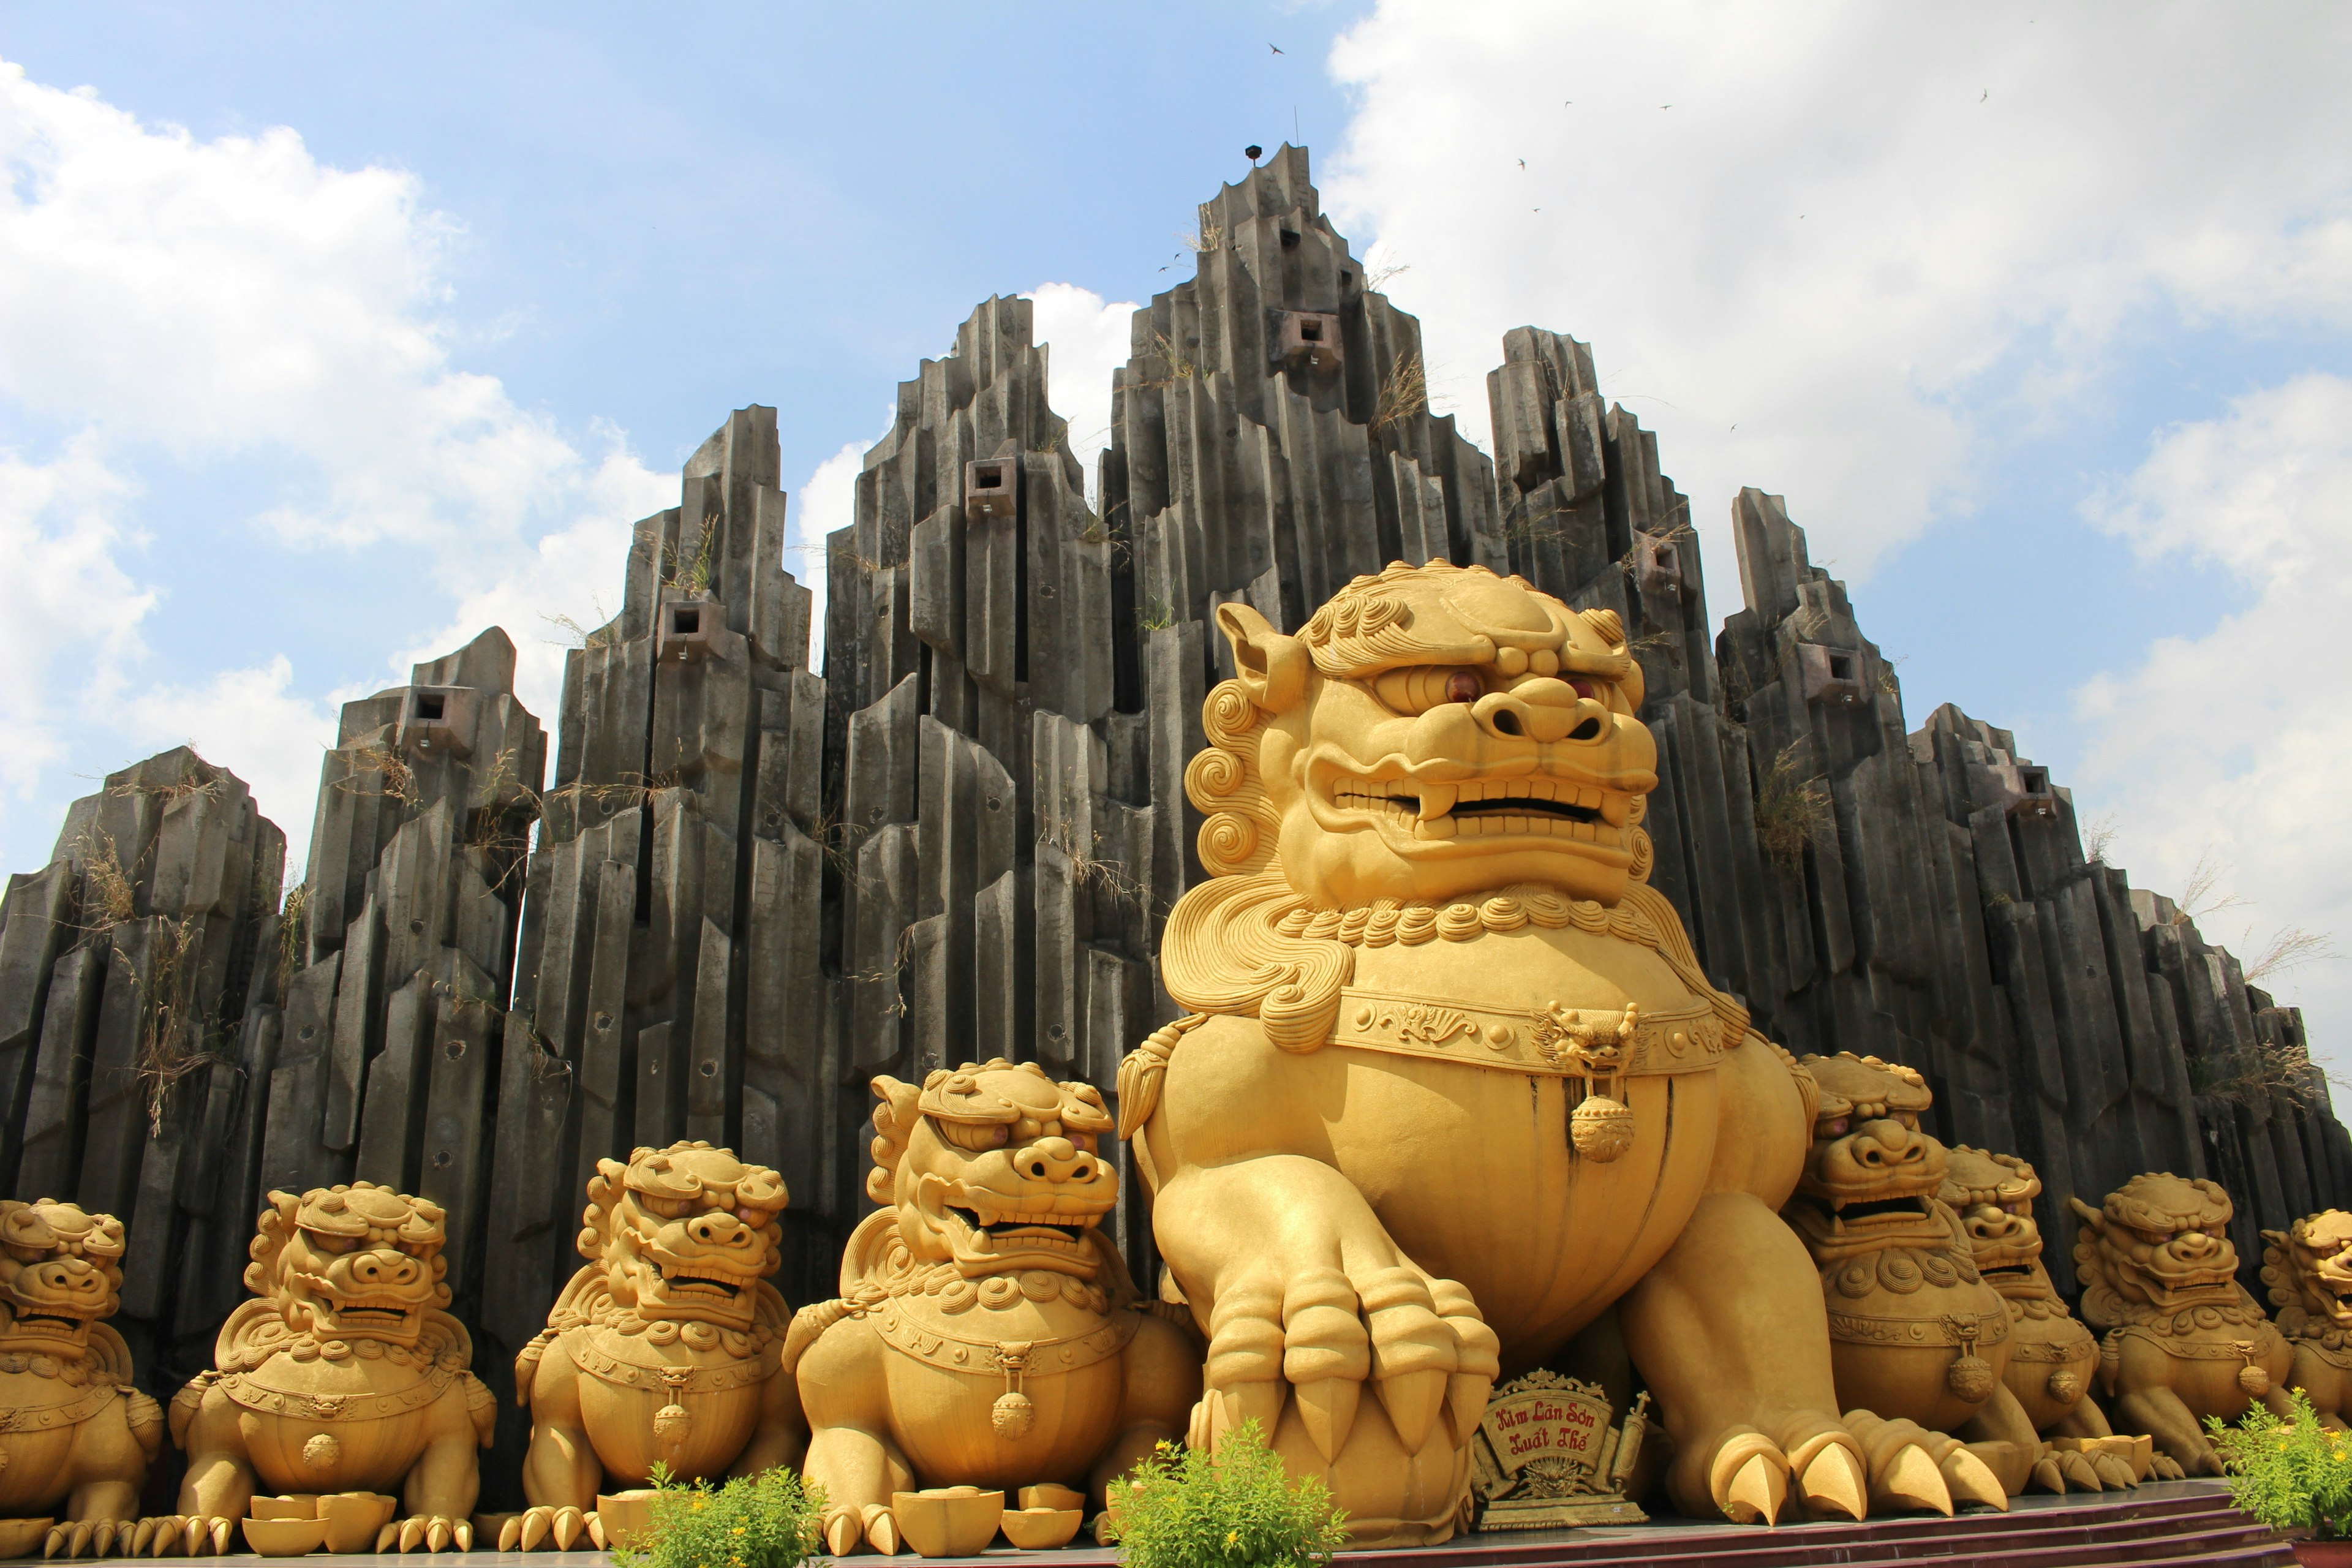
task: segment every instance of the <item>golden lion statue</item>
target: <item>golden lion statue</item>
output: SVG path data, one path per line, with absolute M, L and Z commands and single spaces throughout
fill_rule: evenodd
M 607 1480 L 642 1487 L 659 1462 L 678 1480 L 758 1473 L 799 1461 L 806 1438 L 793 1379 L 779 1373 L 788 1316 L 783 1298 L 766 1279 L 782 1266 L 780 1214 L 789 1198 L 776 1171 L 740 1163 L 731 1152 L 698 1142 L 635 1150 L 629 1163 L 600 1159 L 576 1246 L 588 1261 L 565 1287 L 543 1331 L 516 1359 L 517 1402 L 532 1409 L 532 1433 L 522 1480 L 530 1509 L 501 1525 L 499 1550 L 569 1549 L 584 1531 L 600 1549 L 607 1544 L 607 1527 L 594 1510 Z
M 1918 1126 L 1933 1098 L 1921 1074 L 1906 1066 L 1843 1053 L 1801 1058 L 1821 1089 L 1814 1139 L 1796 1197 L 1784 1213 L 1820 1268 L 1840 1404 L 1908 1420 L 1938 1436 L 1930 1447 L 1957 1499 L 2007 1509 L 2007 1496 L 2023 1490 L 2042 1446 L 2003 1378 L 2011 1360 L 2011 1319 L 2000 1294 L 1980 1277 L 1962 1221 L 1938 1196 L 1949 1169 L 1946 1147 Z
M 2099 1381 L 2121 1426 L 2150 1434 L 2158 1446 L 2191 1475 L 2221 1475 L 2223 1466 L 2201 1430 L 2207 1416 L 2235 1423 L 2257 1398 L 2284 1417 L 2289 1410 L 2284 1386 L 2294 1362 L 2287 1342 L 2235 1279 L 2239 1258 L 2226 1233 L 2234 1210 L 2227 1191 L 2208 1179 L 2185 1180 L 2167 1173 L 2138 1175 L 2108 1195 L 2100 1209 L 2069 1199 L 2082 1225 L 2074 1254 L 2085 1320 L 2105 1332 Z
M 138 1500 L 162 1437 L 161 1413 L 154 1400 L 133 1387 L 131 1357 L 121 1334 L 104 1321 L 118 1310 L 125 1228 L 112 1215 L 89 1215 L 72 1205 L 46 1199 L 34 1203 L 0 1201 L 0 1520 L 69 1515 L 46 1533 L 47 1556 L 106 1555 L 119 1545 L 147 1551 L 156 1527 L 139 1532 Z
M 2352 1213 L 2330 1210 L 2297 1219 L 2288 1231 L 2263 1231 L 2266 1245 L 2262 1276 L 2277 1313 L 2276 1326 L 2292 1346 L 2291 1384 L 2305 1391 L 2324 1426 L 2344 1431 L 2352 1410 Z
M 921 1088 L 879 1076 L 868 1196 L 886 1206 L 860 1224 L 844 1251 L 840 1299 L 801 1310 L 786 1353 L 812 1427 L 804 1474 L 830 1500 L 822 1526 L 829 1552 L 900 1552 L 904 1536 L 891 1506 L 892 1493 L 948 1485 L 1002 1489 L 1078 1481 L 1100 1504 L 1106 1483 L 1181 1430 L 1200 1389 L 1199 1346 L 1187 1331 L 1141 1300 L 1116 1248 L 1098 1227 L 1118 1202 L 1118 1173 L 1097 1151 L 1113 1126 L 1098 1092 L 1085 1083 L 1055 1084 L 1036 1065 L 996 1061 L 929 1073 Z
M 278 1493 L 320 1494 L 358 1489 L 399 1495 L 406 1515 L 385 1525 L 375 1550 L 469 1550 L 478 1483 L 477 1450 L 492 1441 L 495 1400 L 470 1372 L 471 1340 L 446 1308 L 444 1211 L 430 1202 L 363 1182 L 294 1194 L 273 1190 L 260 1219 L 244 1283 L 257 1297 L 234 1310 L 216 1338 L 215 1370 L 198 1374 L 172 1401 L 172 1436 L 189 1456 L 178 1517 L 210 1530 L 219 1551 L 229 1523 L 247 1514 L 257 1479 Z
M 1207 746 L 1187 766 L 1206 879 L 1171 911 L 1160 956 L 1166 990 L 1191 1015 L 1156 1032 L 1121 1066 L 1120 1126 L 1155 1196 L 1154 1230 L 1177 1287 L 1209 1335 L 1205 1394 L 1189 1428 L 1203 1443 L 1254 1417 L 1295 1473 L 1322 1475 L 1360 1541 L 1439 1542 L 1462 1519 L 1474 1433 L 1499 1368 L 1538 1365 L 1612 1308 L 1676 1447 L 1667 1486 L 1684 1511 L 1770 1521 L 1794 1493 L 1808 1508 L 1860 1517 L 1869 1506 L 1949 1506 L 1948 1487 L 1915 1439 L 1873 1427 L 1868 1441 L 1839 1417 L 1822 1290 L 1801 1243 L 1778 1216 L 1805 1163 L 1815 1087 L 1704 974 L 1673 907 L 1645 882 L 1654 851 L 1640 824 L 1656 773 L 1640 668 L 1612 612 L 1576 612 L 1519 580 L 1436 562 L 1355 579 L 1291 637 L 1238 602 L 1216 612 L 1237 669 L 1203 704 Z
M 2099 1358 L 2098 1342 L 2059 1297 L 2042 1261 L 2042 1241 L 2032 1207 L 2043 1187 L 2032 1165 L 2017 1156 L 1960 1146 L 1949 1150 L 1949 1164 L 1939 1196 L 1960 1218 L 1980 1275 L 2002 1298 L 2010 1318 L 2010 1352 L 2004 1380 L 2036 1433 L 2070 1446 L 2053 1447 L 2036 1462 L 2035 1479 L 2049 1490 L 2097 1490 L 2137 1484 L 2137 1468 L 2115 1451 L 2116 1436 L 2090 1388 Z M 2180 1468 L 2169 1457 L 2158 1454 L 2148 1467 L 2158 1479 L 2180 1479 Z

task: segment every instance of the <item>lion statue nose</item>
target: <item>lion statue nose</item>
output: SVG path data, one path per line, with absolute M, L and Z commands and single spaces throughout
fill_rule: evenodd
M 359 1254 L 353 1258 L 350 1266 L 352 1277 L 361 1284 L 394 1288 L 414 1284 L 421 1276 L 421 1267 L 417 1259 L 397 1252 L 377 1249 Z
M 751 1247 L 756 1239 L 754 1231 L 730 1212 L 712 1211 L 696 1215 L 687 1226 L 688 1234 L 697 1242 L 707 1247 L 727 1248 L 740 1248 Z
M 1927 1143 L 1902 1123 L 1890 1120 L 1870 1121 L 1856 1131 L 1852 1152 L 1856 1163 L 1875 1170 L 1897 1171 L 1922 1165 L 1928 1158 Z
M 1969 1230 L 1979 1240 L 2005 1241 L 2016 1238 L 2024 1234 L 2025 1225 L 2021 1218 L 1994 1205 L 1987 1205 L 1976 1208 L 1969 1215 Z
M 105 1284 L 95 1268 L 81 1258 L 69 1258 L 52 1261 L 36 1271 L 36 1278 L 44 1286 L 53 1291 L 93 1296 L 102 1293 Z
M 1496 737 L 1529 740 L 1548 744 L 1567 738 L 1597 739 L 1609 729 L 1590 711 L 1580 713 L 1581 700 L 1574 688 L 1564 681 L 1547 677 L 1522 681 L 1509 691 L 1491 693 L 1478 700 L 1472 711 L 1480 727 Z M 1592 732 L 1589 736 L 1577 732 L 1589 722 Z
M 1095 1156 L 1078 1149 L 1068 1138 L 1058 1136 L 1041 1137 L 1020 1150 L 1012 1158 L 1017 1172 L 1034 1180 L 1059 1182 L 1088 1180 L 1094 1173 Z

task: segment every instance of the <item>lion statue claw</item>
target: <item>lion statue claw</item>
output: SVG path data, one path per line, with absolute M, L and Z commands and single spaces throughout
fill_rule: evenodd
M 1437 561 L 1357 578 L 1290 636 L 1238 601 L 1216 609 L 1235 671 L 1203 704 L 1206 746 L 1186 768 L 1205 879 L 1172 910 L 1160 952 L 1164 986 L 1191 1015 L 1155 1032 L 1121 1067 L 1120 1129 L 1150 1190 L 1160 1250 L 1208 1342 L 1205 1395 L 1189 1430 L 1213 1443 L 1239 1420 L 1258 1419 L 1294 1473 L 1324 1478 L 1359 1543 L 1437 1543 L 1456 1530 L 1470 1474 L 1469 1440 L 1498 1372 L 1540 1364 L 1612 1307 L 1676 1450 L 1666 1486 L 1683 1511 L 1769 1522 L 1791 1506 L 1858 1518 L 1874 1507 L 1951 1507 L 1939 1440 L 1911 1424 L 1839 1415 L 1822 1289 L 1802 1245 L 1777 1215 L 1804 1165 L 1815 1086 L 1704 973 L 1673 905 L 1646 883 L 1655 851 L 1642 825 L 1657 769 L 1641 667 L 1613 611 L 1577 611 L 1517 579 Z
M 365 1182 L 294 1194 L 271 1192 L 244 1279 L 256 1298 L 235 1310 L 216 1338 L 215 1368 L 194 1378 L 172 1402 L 173 1437 L 189 1455 L 176 1517 L 161 1521 L 150 1541 L 225 1543 L 233 1522 L 247 1515 L 257 1481 L 286 1494 L 374 1491 L 400 1496 L 410 1514 L 383 1527 L 377 1550 L 467 1550 L 478 1488 L 478 1451 L 491 1442 L 495 1414 L 493 1397 L 470 1372 L 471 1339 L 448 1312 L 444 1213 L 435 1204 Z
M 133 1539 L 138 1501 L 162 1435 L 161 1414 L 153 1399 L 133 1387 L 131 1357 L 120 1333 L 106 1321 L 118 1308 L 125 1229 L 112 1215 L 89 1215 L 71 1203 L 0 1201 L 0 1519 L 67 1518 L 45 1531 L 46 1556 L 104 1555 Z
M 516 1359 L 517 1397 L 534 1415 L 523 1480 L 529 1509 L 503 1523 L 499 1550 L 570 1549 L 584 1536 L 601 1549 L 607 1542 L 595 1503 L 609 1483 L 642 1488 L 660 1465 L 679 1481 L 757 1473 L 799 1461 L 806 1442 L 795 1383 L 780 1366 L 788 1318 L 784 1300 L 768 1279 L 782 1265 L 780 1214 L 789 1200 L 779 1173 L 698 1141 L 635 1149 L 629 1162 L 600 1160 L 576 1246 L 588 1261 L 564 1288 L 543 1331 Z
M 2352 1213 L 2329 1210 L 2297 1219 L 2287 1231 L 2263 1230 L 2264 1265 L 2260 1275 L 2277 1310 L 2276 1326 L 2292 1346 L 2291 1384 L 2305 1393 L 2324 1426 L 2345 1431 L 2352 1415 Z
M 2084 1319 L 2104 1331 L 2099 1382 L 2120 1425 L 2146 1434 L 2189 1475 L 2221 1475 L 2223 1465 L 2202 1430 L 2206 1418 L 2235 1423 L 2257 1399 L 2282 1417 L 2290 1413 L 2286 1384 L 2294 1363 L 2289 1343 L 2235 1279 L 2239 1255 L 2226 1234 L 2234 1211 L 2227 1191 L 2209 1179 L 2183 1179 L 2167 1173 L 2140 1174 L 2109 1194 L 2100 1209 L 2069 1199 L 2081 1225 L 2074 1254 Z
M 904 1544 L 891 1494 L 935 1486 L 1082 1488 L 1099 1507 L 1108 1482 L 1183 1429 L 1200 1392 L 1199 1348 L 1189 1331 L 1140 1298 L 1116 1248 L 1098 1227 L 1118 1202 L 1119 1174 L 1097 1151 L 1113 1122 L 1092 1085 L 1054 1082 L 1036 1065 L 994 1061 L 932 1071 L 920 1087 L 879 1077 L 868 1196 L 886 1206 L 860 1224 L 845 1250 L 839 1299 L 801 1310 L 785 1352 L 812 1428 L 804 1473 L 829 1500 L 822 1527 L 827 1552 L 898 1553 Z

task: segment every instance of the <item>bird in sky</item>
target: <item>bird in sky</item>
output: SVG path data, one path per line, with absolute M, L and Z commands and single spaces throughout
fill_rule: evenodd
M 1269 42 L 1269 48 L 1273 53 L 1278 55 L 1283 54 L 1286 52 Z
M 1672 104 L 1668 104 L 1664 105 L 1662 105 L 1662 110 L 1670 110 L 1675 106 Z
M 1989 89 L 1985 89 L 1980 95 L 1980 103 L 1989 100 Z
M 1516 161 L 1523 172 L 1527 167 L 1526 160 L 1522 158 Z

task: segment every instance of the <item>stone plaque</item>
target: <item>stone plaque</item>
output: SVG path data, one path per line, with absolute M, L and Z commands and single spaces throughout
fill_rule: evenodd
M 1480 1531 L 1528 1530 L 1644 1522 L 1647 1515 L 1623 1495 L 1645 1430 L 1646 1393 L 1640 1394 L 1622 1426 L 1612 1426 L 1613 1408 L 1600 1387 L 1539 1369 L 1495 1390 L 1478 1431 L 1473 1487 Z

